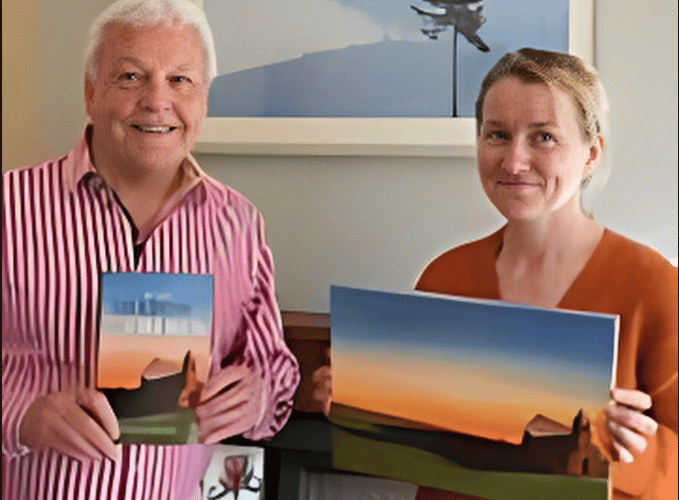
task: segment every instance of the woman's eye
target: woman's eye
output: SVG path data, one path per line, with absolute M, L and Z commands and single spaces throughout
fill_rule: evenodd
M 503 140 L 507 139 L 507 135 L 505 132 L 499 131 L 489 131 L 486 136 L 488 140 L 495 140 L 495 141 L 499 140 Z
M 537 137 L 538 137 L 539 142 L 548 142 L 552 140 L 553 140 L 553 138 L 552 134 L 545 132 L 539 132 Z

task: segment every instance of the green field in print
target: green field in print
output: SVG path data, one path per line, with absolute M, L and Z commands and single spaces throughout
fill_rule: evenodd
M 489 500 L 605 500 L 607 496 L 607 480 L 575 476 L 483 471 L 469 469 L 455 465 L 435 454 L 423 451 L 417 448 L 357 436 L 338 428 L 333 428 L 333 438 L 335 449 L 341 449 L 341 453 L 335 455 L 334 467 L 341 469 L 365 473 L 383 477 L 397 477 L 410 483 L 473 495 Z
M 357 442 L 367 453 L 396 445 L 406 455 L 390 456 L 379 475 L 457 491 L 447 472 L 424 472 L 424 461 L 409 462 L 420 454 L 434 457 L 433 463 L 490 474 L 520 474 L 522 478 L 536 476 L 536 484 L 555 480 L 563 487 L 584 488 L 594 497 L 569 494 L 541 498 L 606 498 L 607 464 L 592 443 L 591 423 L 608 401 L 614 370 L 618 320 L 616 316 L 549 310 L 490 301 L 482 301 L 416 293 L 401 294 L 336 287 L 331 288 L 331 335 L 333 378 L 333 407 L 330 419 L 339 426 L 335 449 L 335 465 L 373 474 L 375 470 L 364 470 L 372 461 L 355 458 Z M 484 497 L 472 489 L 463 492 Z

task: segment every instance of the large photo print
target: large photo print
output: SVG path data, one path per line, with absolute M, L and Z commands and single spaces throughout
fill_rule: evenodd
M 331 287 L 331 342 L 333 381 L 331 420 L 334 425 L 334 464 L 336 468 L 372 474 L 492 500 L 547 498 L 606 500 L 609 466 L 596 445 L 595 424 L 609 399 L 615 371 L 618 316 L 553 310 L 503 303 L 419 293 L 395 293 L 339 287 Z
M 213 27 L 217 53 L 218 77 L 213 81 L 209 104 L 209 117 L 473 117 L 474 100 L 482 77 L 505 51 L 528 47 L 569 52 L 569 0 L 511 0 L 479 0 L 470 2 L 453 0 L 293 0 L 284 2 L 268 0 L 203 0 L 204 10 Z

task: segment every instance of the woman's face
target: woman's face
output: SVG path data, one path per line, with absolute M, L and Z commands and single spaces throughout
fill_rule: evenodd
M 558 211 L 575 211 L 580 214 L 579 191 L 581 180 L 592 173 L 600 157 L 602 142 L 599 138 L 591 144 L 585 142 L 580 129 L 575 104 L 566 93 L 542 83 L 525 83 L 514 77 L 503 77 L 487 91 L 483 105 L 483 120 L 477 140 L 477 160 L 481 183 L 488 198 L 508 221 L 543 219 Z

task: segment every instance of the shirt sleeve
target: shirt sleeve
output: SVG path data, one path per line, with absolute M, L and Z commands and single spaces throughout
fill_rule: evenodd
M 38 394 L 35 388 L 41 377 L 38 368 L 39 364 L 35 355 L 15 353 L 3 346 L 2 368 L 2 453 L 8 458 L 13 458 L 28 453 L 29 449 L 19 443 L 19 427 L 22 419 L 28 407 Z M 3 337 L 7 334 L 3 328 Z
M 255 277 L 254 296 L 243 308 L 242 314 L 247 342 L 245 350 L 245 359 L 262 374 L 264 390 L 262 394 L 263 408 L 259 421 L 252 430 L 244 434 L 245 438 L 257 440 L 273 436 L 286 422 L 292 410 L 294 394 L 300 379 L 298 364 L 284 341 L 281 318 L 275 294 L 274 283 L 273 260 L 271 252 L 263 239 L 263 223 L 260 217 L 258 225 L 259 241 Z
M 27 408 L 35 397 L 42 378 L 38 353 L 29 350 L 19 334 L 19 327 L 17 318 L 18 296 L 15 277 L 9 259 L 13 252 L 13 247 L 8 239 L 8 230 L 6 207 L 7 192 L 4 192 L 2 217 L 2 451 L 4 457 L 15 457 L 27 453 L 29 449 L 19 444 L 19 425 Z M 3 177 L 6 188 L 9 179 Z
M 224 314 L 239 317 L 236 331 L 219 338 L 213 349 L 213 370 L 235 363 L 243 363 L 261 374 L 263 383 L 261 412 L 254 427 L 243 434 L 246 439 L 261 440 L 272 436 L 284 426 L 292 410 L 294 394 L 299 383 L 300 377 L 297 361 L 284 342 L 281 318 L 275 294 L 273 260 L 272 253 L 265 241 L 263 217 L 254 208 L 243 218 L 248 221 L 242 224 L 241 252 L 232 255 L 226 269 L 215 269 L 220 278 L 215 298 L 222 305 L 216 305 L 217 324 L 227 324 L 229 320 Z M 227 288 L 244 289 L 239 303 L 233 300 L 234 293 L 228 293 Z

